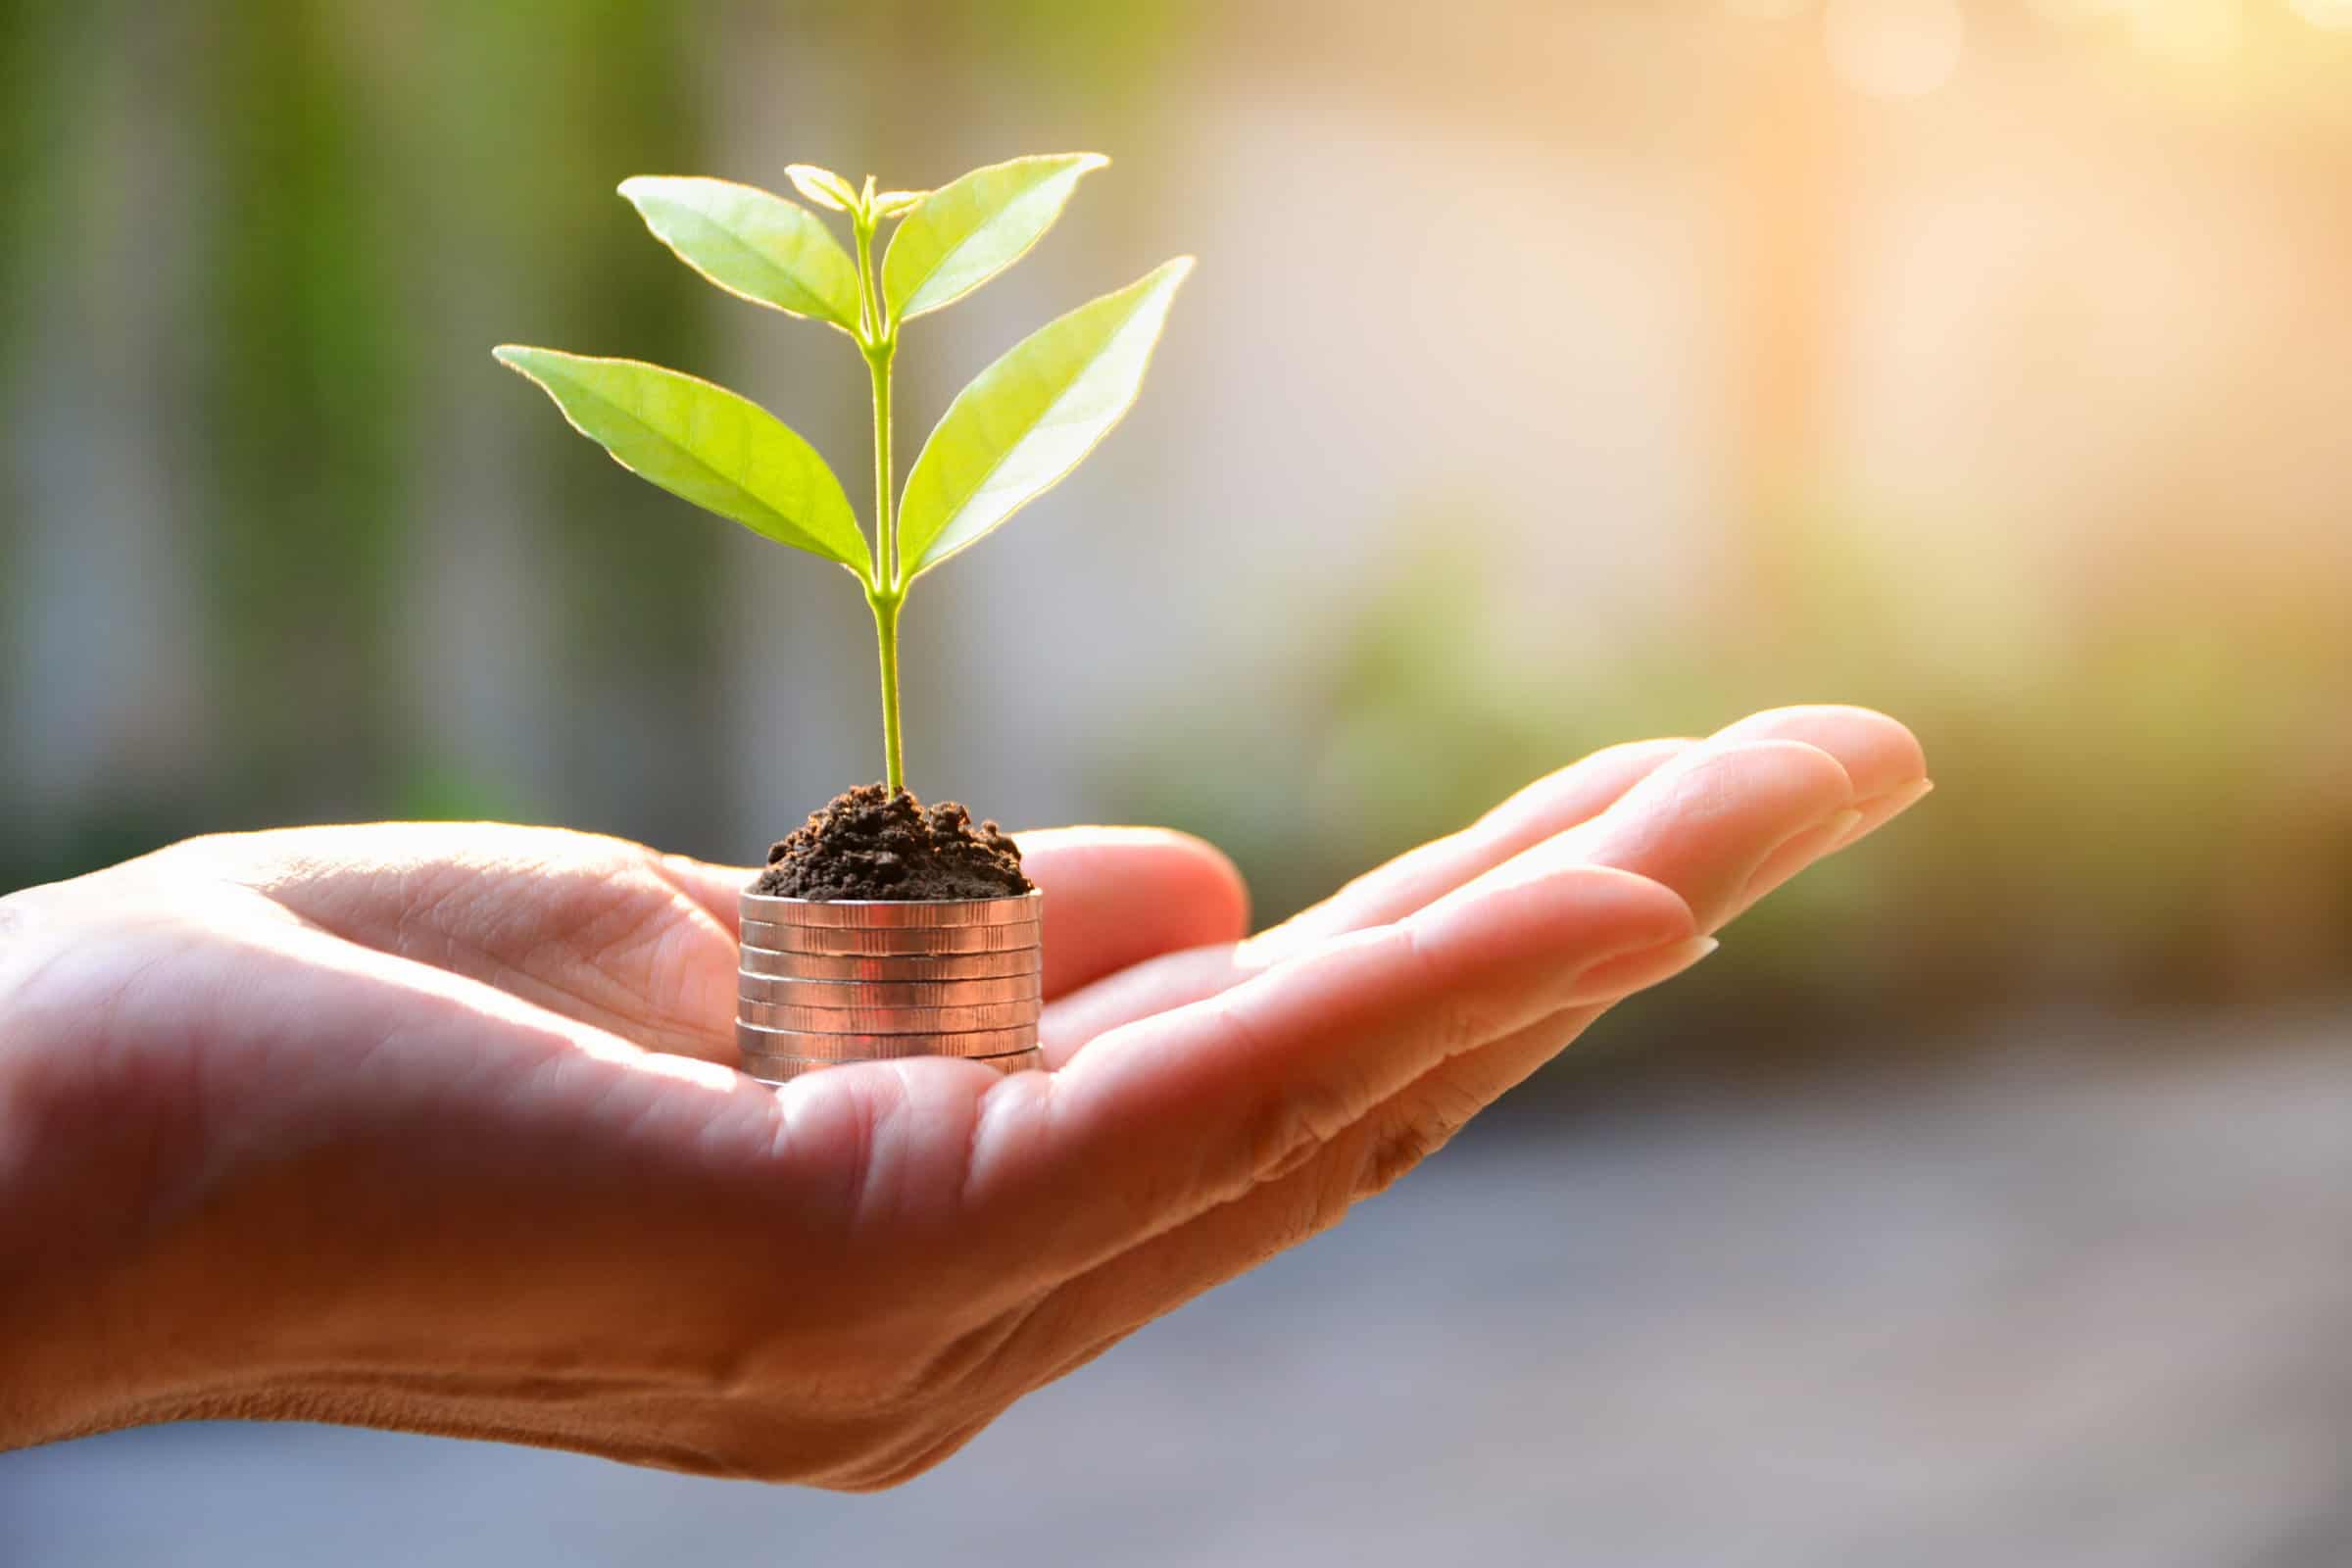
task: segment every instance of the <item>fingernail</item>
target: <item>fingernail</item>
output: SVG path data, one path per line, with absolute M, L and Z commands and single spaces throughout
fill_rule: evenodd
M 1837 813 L 1825 821 L 1817 831 L 1815 835 L 1833 845 L 1842 842 L 1863 820 L 1866 813 L 1861 808 L 1850 808 Z
M 1703 936 L 1686 939 L 1651 950 L 1608 959 L 1578 975 L 1561 1006 L 1591 1005 L 1614 1001 L 1660 983 L 1691 967 L 1719 948 L 1718 939 Z
M 1862 818 L 1835 848 L 1841 849 L 1885 824 L 1911 807 L 1935 789 L 1933 779 L 1923 778 L 1877 797 L 1856 804 Z
M 1736 903 L 1735 913 L 1744 909 L 1839 845 L 1862 823 L 1864 811 L 1851 808 L 1836 812 L 1813 827 L 1792 836 L 1770 853 L 1752 874 Z

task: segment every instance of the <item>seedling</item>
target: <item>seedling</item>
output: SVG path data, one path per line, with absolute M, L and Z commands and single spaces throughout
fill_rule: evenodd
M 860 581 L 878 635 L 887 789 L 905 788 L 898 665 L 898 620 L 914 580 L 984 537 L 1068 473 L 1131 407 L 1189 258 L 1179 258 L 1038 329 L 982 371 L 956 397 L 918 454 L 893 508 L 893 369 L 904 323 L 958 300 L 1022 257 L 1055 220 L 1082 175 L 1107 162 L 1094 153 L 1023 158 L 976 170 L 932 192 L 884 191 L 804 164 L 787 170 L 794 187 L 814 206 L 848 216 L 855 256 L 814 213 L 775 193 L 710 177 L 634 176 L 618 186 L 655 234 L 706 279 L 743 299 L 836 327 L 854 342 L 869 370 L 873 415 L 874 519 L 870 547 L 838 477 L 808 442 L 760 406 L 715 384 L 649 364 L 508 345 L 494 355 L 550 394 L 568 421 L 636 474 L 716 514 L 842 565 Z M 881 226 L 898 225 L 877 257 Z

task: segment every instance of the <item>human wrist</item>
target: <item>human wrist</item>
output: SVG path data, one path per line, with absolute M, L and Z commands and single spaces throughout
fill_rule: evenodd
M 129 1291 L 140 1238 L 151 1213 L 156 1139 L 103 1085 L 105 1052 L 77 1032 L 71 985 L 58 975 L 74 947 L 102 935 L 78 929 L 67 883 L 0 898 L 0 1450 L 155 1418 L 139 1412 L 154 1399 L 137 1341 L 156 1333 L 124 1334 L 120 1326 L 140 1316 Z

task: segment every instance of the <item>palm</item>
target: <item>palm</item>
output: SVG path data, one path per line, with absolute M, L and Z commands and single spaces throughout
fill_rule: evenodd
M 860 1486 L 902 1478 L 952 1450 L 1013 1399 L 1182 1301 L 1335 1221 L 1572 1040 L 1611 1000 L 1689 961 L 1688 938 L 1719 925 L 1776 881 L 1908 804 L 1922 764 L 1900 725 L 1851 709 L 1765 713 L 1698 748 L 1658 742 L 1606 752 L 1531 788 L 1471 829 L 1395 861 L 1284 926 L 1245 941 L 1241 886 L 1213 850 L 1168 833 L 1082 830 L 1023 835 L 1031 873 L 1046 890 L 1046 1055 L 1054 1072 L 1011 1077 L 942 1059 L 834 1069 L 772 1094 L 733 1074 L 734 896 L 747 874 L 555 830 L 410 825 L 205 840 L 113 872 L 116 903 L 200 870 L 204 892 L 98 958 L 24 988 L 64 1029 L 95 1034 L 118 1100 L 145 1101 L 158 1148 L 196 1147 L 182 1091 L 192 1075 L 231 1104 L 258 1159 L 221 1175 L 218 1159 L 155 1170 L 145 1203 L 170 1210 L 202 1184 L 209 1264 L 241 1244 L 272 1256 L 293 1243 L 317 1263 L 271 1297 L 283 1335 L 347 1310 L 353 1277 L 399 1307 L 398 1333 L 470 1368 L 368 1393 L 300 1377 L 294 1412 L 554 1443 L 643 1461 Z

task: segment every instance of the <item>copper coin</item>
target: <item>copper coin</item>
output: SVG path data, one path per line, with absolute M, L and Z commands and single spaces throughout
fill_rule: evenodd
M 1043 1004 L 1035 998 L 1016 1002 L 912 1007 L 860 1006 L 828 1008 L 748 1000 L 738 1001 L 738 1020 L 746 1024 L 822 1034 L 931 1035 L 1030 1026 L 1038 1023 Z
M 906 1007 L 952 1006 L 1039 1000 L 1043 992 L 1039 973 L 945 980 L 897 981 L 893 980 L 845 981 L 794 978 L 739 971 L 739 996 L 746 1001 L 818 1007 Z
M 794 1055 L 832 1060 L 899 1058 L 933 1055 L 969 1056 L 1000 1054 L 1030 1049 L 1038 1044 L 1035 1024 L 987 1030 L 935 1033 L 867 1033 L 840 1034 L 762 1026 L 739 1020 L 736 1026 L 739 1049 L 754 1054 Z
M 928 928 L 1037 923 L 1043 895 L 1037 892 L 1001 898 L 947 901 L 814 901 L 746 893 L 740 897 L 740 914 L 745 920 L 785 925 L 854 928 Z
M 1043 951 L 1034 948 L 992 953 L 935 955 L 827 955 L 786 952 L 748 945 L 740 950 L 739 968 L 743 974 L 794 979 L 847 982 L 942 982 L 1040 974 Z
M 930 956 L 964 953 L 1008 951 L 1038 947 L 1042 928 L 1033 920 L 1020 923 L 926 928 L 793 926 L 745 919 L 740 930 L 742 944 L 778 951 L 833 955 L 881 956 Z

